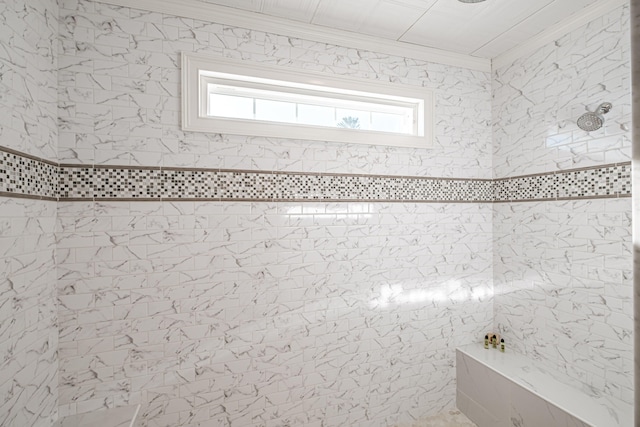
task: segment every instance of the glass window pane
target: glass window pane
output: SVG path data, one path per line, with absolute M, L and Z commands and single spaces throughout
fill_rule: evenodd
M 253 119 L 253 99 L 251 98 L 233 96 L 210 93 L 209 96 L 209 101 L 207 115 L 211 116 L 247 119 Z
M 374 112 L 372 115 L 372 130 L 387 132 L 402 133 L 411 133 L 412 125 L 406 116 L 386 113 L 378 113 Z
M 262 87 L 256 83 L 239 84 L 237 85 L 211 80 L 207 84 L 208 92 L 206 110 L 208 116 L 214 117 L 246 119 L 283 123 L 386 132 L 412 135 L 416 132 L 413 119 L 418 104 L 386 102 L 382 99 L 373 101 L 364 97 L 341 94 L 332 97 L 321 91 L 316 94 L 303 88 L 300 94 L 286 87 L 282 89 L 266 84 Z
M 274 101 L 260 99 L 256 99 L 256 112 L 255 116 L 256 120 L 274 121 L 279 122 L 296 123 L 296 104 L 288 102 Z
M 334 127 L 336 122 L 335 115 L 335 108 L 331 107 L 313 105 L 303 104 L 298 104 L 298 123 L 302 124 L 319 126 Z

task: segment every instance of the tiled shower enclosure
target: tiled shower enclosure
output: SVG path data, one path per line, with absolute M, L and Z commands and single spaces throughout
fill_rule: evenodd
M 59 416 L 140 403 L 143 426 L 317 426 L 404 426 L 455 407 L 455 347 L 477 341 L 490 327 L 500 328 L 510 347 L 560 372 L 564 382 L 632 402 L 631 168 L 628 6 L 623 6 L 517 60 L 488 72 L 361 50 L 87 0 L 9 0 L 0 9 L 0 364 L 0 424 L 49 426 Z M 431 89 L 435 96 L 435 145 L 428 150 L 183 132 L 180 127 L 180 55 L 183 50 Z M 615 104 L 603 130 L 581 133 L 570 118 L 602 101 Z

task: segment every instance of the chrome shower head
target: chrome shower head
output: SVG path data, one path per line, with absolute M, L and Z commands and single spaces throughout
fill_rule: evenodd
M 610 111 L 612 107 L 611 103 L 606 102 L 599 105 L 595 112 L 588 112 L 582 115 L 578 118 L 577 123 L 578 127 L 583 130 L 589 132 L 594 131 L 599 129 L 603 126 L 604 122 L 604 115 Z
M 577 123 L 578 127 L 583 130 L 589 132 L 597 130 L 601 128 L 604 122 L 604 119 L 602 115 L 591 112 L 587 112 L 578 118 Z

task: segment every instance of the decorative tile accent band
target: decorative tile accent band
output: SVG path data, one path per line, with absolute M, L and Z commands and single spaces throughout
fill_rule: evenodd
M 533 175 L 521 176 L 493 180 L 495 202 L 578 198 L 631 197 L 631 162 L 569 170 Z
M 221 170 L 153 169 L 109 167 L 74 167 L 66 165 L 61 168 L 60 179 L 60 198 L 85 198 L 108 199 L 137 198 L 165 199 L 266 200 L 345 200 L 487 202 L 493 199 L 492 181 L 488 180 L 466 180 L 427 178 L 324 174 L 307 174 L 257 171 Z
M 58 196 L 58 177 L 59 165 L 55 163 L 19 152 L 2 147 L 0 147 L 0 196 L 19 197 L 25 197 L 39 199 L 56 200 Z
M 111 166 L 60 165 L 0 147 L 0 196 L 72 200 L 183 200 L 194 199 L 219 200 L 310 201 L 365 201 L 430 202 L 497 202 L 575 198 L 626 197 L 631 196 L 631 164 L 627 163 L 493 180 L 341 174 L 311 174 L 286 172 Z

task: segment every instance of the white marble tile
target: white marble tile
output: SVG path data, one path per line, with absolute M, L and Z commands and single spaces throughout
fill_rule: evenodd
M 597 424 L 586 423 L 575 418 L 551 404 L 539 398 L 534 394 L 518 386 L 513 386 L 511 392 L 510 418 L 512 426 L 532 427 L 537 426 L 580 427 L 588 427 L 592 425 L 601 425 Z M 604 425 L 615 425 L 613 424 L 601 424 Z
M 2 79 L 0 79 L 0 93 L 2 100 L 0 107 L 0 145 L 50 160 L 57 159 L 57 64 L 57 22 L 58 6 L 55 0 L 40 0 L 29 2 L 20 0 L 8 2 L 0 12 L 0 60 L 2 64 Z
M 3 397 L 0 407 L 0 425 L 50 426 L 57 416 L 58 380 L 58 347 L 55 268 L 54 259 L 55 252 L 54 225 L 56 210 L 55 202 L 2 197 L 0 201 L 0 383 L 0 393 Z
M 100 410 L 83 414 L 67 416 L 58 420 L 54 427 L 132 427 L 136 425 L 136 419 L 141 405 L 127 405 L 105 410 Z
M 491 419 L 485 419 L 485 414 L 478 413 L 478 421 L 475 422 L 481 427 L 488 425 L 491 422 L 501 421 L 509 418 L 509 407 L 504 403 L 509 401 L 511 392 L 510 382 L 504 377 L 497 376 L 492 372 L 488 370 L 486 366 L 473 359 L 464 356 L 461 352 L 456 352 L 456 378 L 458 394 L 464 393 L 463 400 L 467 399 L 470 410 L 476 405 L 484 411 Z M 471 420 L 477 420 L 472 415 Z
M 61 384 L 60 402 L 66 414 L 103 405 L 111 408 L 116 395 L 142 405 L 141 417 L 152 426 L 166 422 L 185 426 L 195 418 L 213 423 L 219 413 L 243 423 L 246 417 L 274 424 L 296 419 L 309 424 L 322 421 L 330 425 L 402 425 L 453 407 L 455 397 L 454 346 L 471 341 L 491 323 L 490 257 L 491 229 L 481 227 L 490 219 L 490 206 L 478 204 L 294 203 L 219 203 L 213 202 L 141 203 L 98 203 L 92 207 L 59 205 L 59 241 L 60 269 L 61 345 L 66 348 L 60 364 Z M 76 237 L 83 224 L 117 223 L 116 218 L 135 218 L 146 215 L 145 229 L 123 226 L 117 241 L 107 237 L 109 231 L 94 231 L 91 246 Z M 79 251 L 114 254 L 125 248 L 132 252 L 127 268 L 120 260 L 105 262 L 97 255 L 78 265 Z M 75 260 L 61 255 L 75 250 Z M 476 228 L 459 227 L 460 220 Z M 202 224 L 194 233 L 192 224 Z M 265 223 L 274 231 L 265 233 Z

